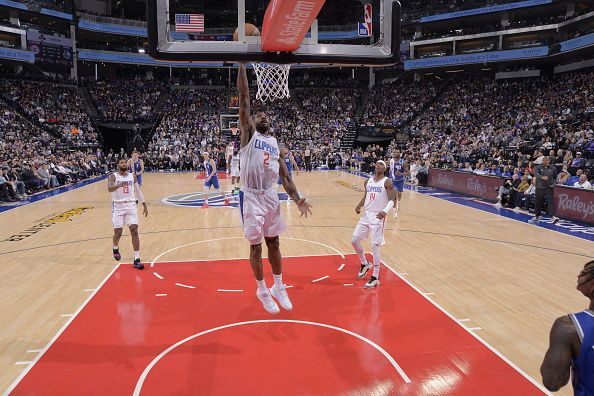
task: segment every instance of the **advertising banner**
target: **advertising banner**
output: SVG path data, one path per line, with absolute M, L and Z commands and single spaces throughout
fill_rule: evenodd
M 554 193 L 554 200 L 556 212 L 556 216 L 574 220 L 591 224 L 594 224 L 594 191 L 585 189 L 562 186 L 555 186 Z
M 462 172 L 431 168 L 428 177 L 428 183 L 430 187 L 451 191 L 474 196 L 493 201 L 497 200 L 498 189 L 502 184 L 502 178 L 492 176 L 478 175 L 467 172 Z

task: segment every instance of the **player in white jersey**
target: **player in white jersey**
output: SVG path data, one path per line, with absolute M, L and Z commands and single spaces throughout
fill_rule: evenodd
M 236 149 L 232 155 L 230 163 L 231 163 L 231 180 L 233 188 L 233 195 L 239 191 L 240 183 L 240 157 L 239 153 Z
M 142 193 L 137 182 L 137 176 L 133 173 L 128 172 L 128 162 L 123 158 L 118 161 L 118 171 L 111 174 L 108 179 L 108 190 L 112 195 L 113 204 L 112 215 L 112 219 L 114 231 L 113 240 L 113 256 L 118 261 L 122 258 L 119 249 L 119 243 L 122 233 L 124 222 L 128 226 L 131 234 L 134 254 L 134 267 L 141 270 L 145 267 L 141 262 L 140 257 L 140 243 L 138 231 L 138 215 L 136 205 L 136 200 L 143 204 L 143 215 L 148 217 L 148 208 Z
M 280 213 L 280 202 L 274 186 L 280 174 L 285 191 L 297 204 L 302 216 L 311 213 L 311 205 L 301 198 L 288 172 L 283 154 L 279 149 L 276 139 L 269 135 L 269 121 L 265 112 L 259 112 L 252 118 L 250 112 L 250 99 L 248 81 L 244 64 L 240 64 L 238 78 L 240 128 L 241 132 L 240 173 L 242 184 L 240 195 L 240 207 L 244 234 L 250 245 L 250 262 L 258 286 L 256 294 L 267 312 L 275 314 L 280 311 L 274 297 L 285 310 L 292 310 L 292 305 L 282 281 L 282 261 L 279 242 L 279 235 L 286 228 Z M 273 271 L 274 285 L 268 290 L 264 277 L 262 263 L 262 237 L 265 241 L 268 249 L 268 257 Z
M 379 285 L 380 259 L 380 254 L 379 247 L 385 243 L 384 236 L 385 221 L 387 213 L 395 206 L 396 196 L 392 181 L 384 175 L 387 167 L 383 160 L 378 160 L 375 165 L 375 171 L 373 176 L 364 182 L 365 191 L 365 195 L 355 209 L 356 213 L 360 215 L 362 206 L 365 210 L 358 223 L 352 235 L 352 244 L 360 260 L 361 264 L 360 270 L 358 274 L 359 279 L 363 278 L 372 266 L 366 259 L 364 255 L 364 250 L 361 244 L 361 240 L 366 240 L 371 232 L 371 237 L 373 261 L 373 273 L 369 280 L 364 286 L 366 288 L 371 288 Z
M 236 151 L 235 147 L 233 142 L 230 142 L 226 148 L 226 173 L 229 174 L 232 166 L 231 161 L 232 163 L 232 156 L 234 155 L 234 151 Z

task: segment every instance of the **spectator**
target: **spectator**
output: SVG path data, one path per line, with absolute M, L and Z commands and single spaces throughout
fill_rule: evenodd
M 588 189 L 592 188 L 592 186 L 588 180 L 587 175 L 584 173 L 582 173 L 579 178 L 579 180 L 575 183 L 574 183 L 573 187 L 580 188 Z
M 536 167 L 535 171 L 536 187 L 536 192 L 535 217 L 529 221 L 532 222 L 536 222 L 540 221 L 540 214 L 546 201 L 547 207 L 547 211 L 554 224 L 559 220 L 555 216 L 553 196 L 553 187 L 557 178 L 557 172 L 555 167 L 550 164 L 550 157 L 545 157 L 542 164 Z
M 583 171 L 582 169 L 578 169 L 575 176 L 571 176 L 567 179 L 565 184 L 569 186 L 573 186 L 575 183 L 579 182 L 580 178 L 583 173 Z
M 521 207 L 524 207 L 523 202 L 528 199 L 528 205 L 530 202 L 530 197 L 535 195 L 535 181 L 531 184 L 529 180 L 527 175 L 522 176 L 519 184 L 516 188 L 516 193 L 514 197 L 513 205 L 514 211 L 519 211 Z M 532 191 L 528 191 L 531 187 Z
M 571 167 L 579 169 L 579 168 L 583 168 L 583 167 L 585 164 L 585 160 L 586 159 L 582 158 L 582 154 L 581 152 L 577 152 L 576 154 L 576 158 L 572 160 Z

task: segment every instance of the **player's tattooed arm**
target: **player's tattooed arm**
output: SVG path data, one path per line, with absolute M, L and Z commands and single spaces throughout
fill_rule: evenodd
M 251 109 L 249 87 L 245 65 L 241 63 L 239 66 L 237 84 L 239 95 L 239 110 L 240 132 L 241 133 L 240 138 L 241 148 L 245 147 L 249 142 L 255 130 L 255 124 L 251 116 Z
M 112 172 L 108 178 L 108 190 L 109 192 L 113 192 L 117 190 L 117 189 L 121 187 L 121 184 L 116 184 L 115 181 L 115 176 Z

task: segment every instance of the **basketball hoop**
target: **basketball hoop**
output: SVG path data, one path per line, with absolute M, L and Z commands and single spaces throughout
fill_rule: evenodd
M 280 99 L 290 98 L 288 81 L 290 66 L 292 65 L 282 64 L 252 63 L 253 67 L 255 71 L 257 79 L 258 90 L 255 98 L 264 102 Z

